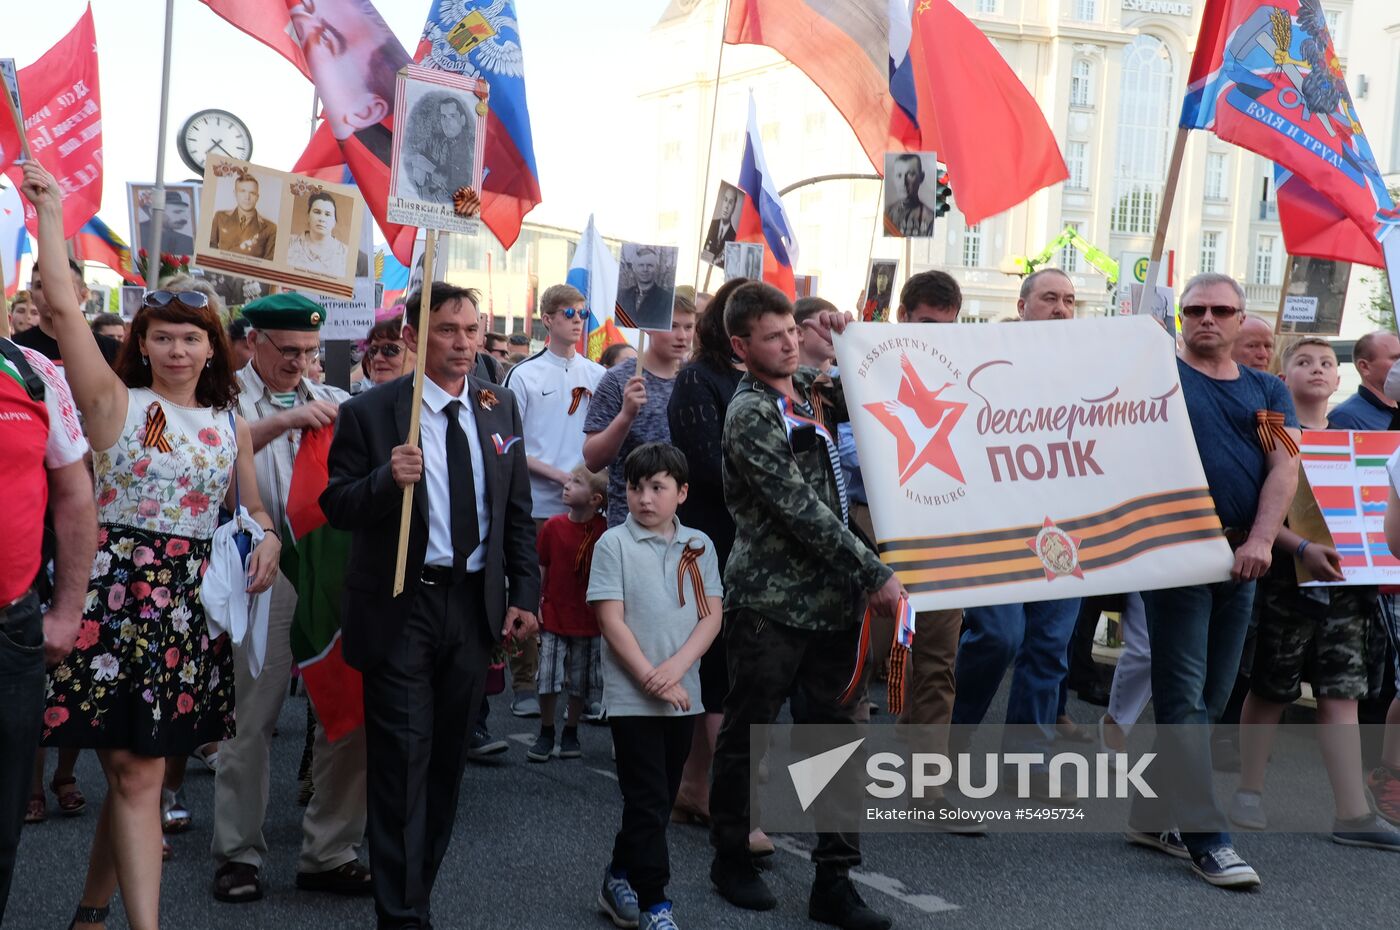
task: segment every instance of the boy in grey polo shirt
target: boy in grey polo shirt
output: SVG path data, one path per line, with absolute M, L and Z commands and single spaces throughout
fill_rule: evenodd
M 687 494 L 688 468 L 684 454 L 667 443 L 648 443 L 631 452 L 625 463 L 628 518 L 602 535 L 595 546 L 587 598 L 596 609 L 604 640 L 602 654 L 604 697 L 614 741 L 618 781 L 624 803 L 622 820 L 598 902 L 617 927 L 640 927 L 644 930 L 677 930 L 665 892 L 670 872 L 665 832 L 693 736 L 695 715 L 701 714 L 698 662 L 720 630 L 723 590 L 713 543 L 704 533 L 681 525 L 674 513 Z

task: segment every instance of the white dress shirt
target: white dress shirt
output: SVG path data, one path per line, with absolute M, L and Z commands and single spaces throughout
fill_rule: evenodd
M 427 493 L 429 535 L 424 565 L 451 568 L 454 555 L 451 526 L 450 494 L 446 450 L 448 420 L 445 408 L 452 399 L 462 401 L 458 419 L 466 435 L 470 451 L 480 543 L 468 558 L 465 568 L 468 572 L 482 571 L 485 567 L 487 542 L 490 526 L 490 515 L 486 499 L 486 482 L 484 460 L 474 412 L 470 409 L 474 401 L 465 381 L 462 395 L 453 397 L 430 379 L 424 378 L 420 427 L 420 443 L 423 454 L 424 476 L 420 490 Z

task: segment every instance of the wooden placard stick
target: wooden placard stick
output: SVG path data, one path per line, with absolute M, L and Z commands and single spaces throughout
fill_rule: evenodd
M 1141 315 L 1148 305 L 1149 294 L 1155 294 L 1161 260 L 1165 250 L 1166 239 L 1190 130 L 1183 127 L 1178 129 L 1169 166 L 1151 254 L 1149 261 L 1148 279 L 1145 283 L 1138 303 L 1133 309 L 1134 315 Z
M 413 446 L 419 443 L 422 398 L 424 383 L 431 290 L 434 279 L 434 263 L 437 231 L 430 229 L 426 232 L 424 252 L 423 283 L 418 314 L 417 343 L 409 427 L 405 445 Z M 404 591 L 408 547 L 414 495 L 416 484 L 408 484 L 403 492 L 393 592 L 395 598 Z
M 27 161 L 32 159 L 32 154 L 28 140 L 23 117 L 21 104 L 18 98 L 19 90 L 17 72 L 14 67 L 14 59 L 8 59 L 0 63 L 0 83 L 4 83 L 4 95 L 8 109 L 14 121 L 21 143 L 23 159 Z

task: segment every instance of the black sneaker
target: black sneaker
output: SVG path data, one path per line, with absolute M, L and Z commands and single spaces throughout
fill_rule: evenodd
M 559 750 L 559 759 L 574 759 L 582 757 L 582 749 L 576 728 L 565 728 L 562 733 Z
M 814 883 L 809 900 L 809 919 L 850 930 L 888 930 L 892 925 L 892 920 L 867 906 L 847 876 L 830 882 L 818 881 Z
M 1185 860 L 1191 859 L 1190 854 L 1179 832 L 1174 830 L 1160 832 L 1138 831 L 1130 830 L 1124 834 L 1129 843 L 1158 851 L 1170 856 Z
M 1193 857 L 1193 870 L 1209 883 L 1218 887 L 1241 889 L 1257 887 L 1260 883 L 1260 878 L 1253 868 L 1246 863 L 1230 845 L 1222 845 L 1213 848 L 1198 856 Z
M 550 730 L 542 730 L 536 740 L 526 753 L 527 758 L 530 762 L 541 763 L 549 761 L 554 747 L 554 731 Z
M 494 755 L 505 752 L 509 746 L 505 739 L 493 737 L 485 727 L 477 727 L 471 735 L 467 750 L 467 758 L 473 760 L 479 760 Z
M 777 900 L 747 856 L 740 859 L 730 859 L 717 856 L 712 863 L 710 874 L 711 880 L 719 894 L 730 903 L 742 909 L 758 911 L 770 910 L 776 906 Z

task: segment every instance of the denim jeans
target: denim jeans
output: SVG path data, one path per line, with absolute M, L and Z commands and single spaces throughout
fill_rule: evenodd
M 1157 733 L 1154 747 L 1161 774 L 1149 781 L 1158 798 L 1135 797 L 1129 823 L 1154 832 L 1176 825 L 1193 856 L 1230 841 L 1223 814 L 1214 794 L 1211 752 L 1211 726 L 1219 720 L 1230 695 L 1237 673 L 1254 597 L 1254 582 L 1225 582 L 1142 593 L 1151 652 L 1151 680 Z
M 1005 722 L 1010 725 L 1035 725 L 1038 736 L 1003 743 L 1006 750 L 1049 753 L 1053 740 L 1060 685 L 1068 671 L 1067 650 L 1080 607 L 1080 598 L 967 609 L 956 661 L 956 697 L 951 721 L 956 725 L 981 724 L 1010 664 L 1015 663 Z M 1017 728 L 1024 735 L 1026 727 Z
M 4 924 L 4 914 L 14 868 L 26 801 L 29 791 L 35 752 L 39 743 L 45 695 L 45 671 L 42 618 L 37 597 L 32 592 L 6 610 L 0 611 L 0 925 Z

